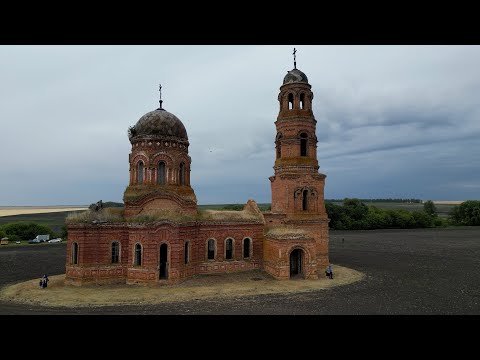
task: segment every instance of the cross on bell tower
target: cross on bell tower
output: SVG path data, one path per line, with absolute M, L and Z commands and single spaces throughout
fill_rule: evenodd
M 158 110 L 164 110 L 162 106 L 163 102 L 162 97 L 162 86 L 163 85 L 159 84 L 159 88 L 160 98 L 159 102 L 160 106 Z
M 287 73 L 283 81 L 278 98 L 280 107 L 278 117 L 275 123 L 277 132 L 275 141 L 276 147 L 276 158 L 274 168 L 275 174 L 271 177 L 272 201 L 272 213 L 286 214 L 287 218 L 300 216 L 327 219 L 324 203 L 324 191 L 325 175 L 320 173 L 317 157 L 317 151 L 316 120 L 314 116 L 312 107 L 313 95 L 307 76 L 303 72 L 296 68 L 296 47 L 293 52 L 295 68 Z
M 294 69 L 296 69 L 296 53 L 297 51 L 295 47 L 293 51 L 294 61 Z

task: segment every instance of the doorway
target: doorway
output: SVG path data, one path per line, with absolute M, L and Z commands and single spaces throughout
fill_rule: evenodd
M 168 247 L 165 243 L 160 246 L 160 265 L 159 278 L 160 280 L 164 280 L 168 279 L 168 263 L 167 259 Z
M 303 272 L 302 264 L 303 260 L 303 253 L 301 249 L 296 249 L 291 252 L 290 257 L 290 278 L 298 278 L 302 276 Z

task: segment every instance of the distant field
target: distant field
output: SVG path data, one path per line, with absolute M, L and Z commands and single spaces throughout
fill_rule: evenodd
M 0 217 L 0 225 L 8 223 L 25 222 L 32 222 L 51 227 L 52 230 L 56 232 L 60 232 L 62 227 L 65 223 L 65 220 L 68 214 L 75 211 L 68 210 L 70 211 L 62 211 L 53 212 L 45 213 L 40 213 L 34 214 L 30 213 L 18 215 L 4 216 Z M 86 209 L 82 209 L 82 211 Z
M 65 219 L 69 213 L 77 211 L 82 211 L 87 209 L 87 207 L 72 207 L 50 206 L 42 207 L 0 207 L 0 225 L 8 223 L 23 222 L 32 222 L 50 226 L 54 232 L 60 232 L 62 227 L 65 223 Z M 410 211 L 419 211 L 423 209 L 423 204 L 419 203 L 405 203 L 383 202 L 364 202 L 368 205 L 373 205 L 383 209 L 404 209 Z M 446 217 L 451 209 L 456 205 L 463 201 L 435 201 L 437 212 L 440 216 Z M 206 205 L 198 205 L 199 210 L 219 210 L 228 204 L 208 204 Z M 262 208 L 269 207 L 269 203 L 257 204 Z M 331 202 L 341 206 L 343 202 Z
M 88 208 L 85 206 L 74 207 L 66 206 L 54 206 L 32 207 L 17 207 L 11 206 L 13 207 L 0 207 L 0 217 L 9 216 L 21 215 L 30 214 L 38 214 L 60 212 L 73 211 L 84 210 Z
M 458 205 L 464 202 L 465 201 L 433 201 L 433 203 L 437 205 L 437 204 L 444 205 Z

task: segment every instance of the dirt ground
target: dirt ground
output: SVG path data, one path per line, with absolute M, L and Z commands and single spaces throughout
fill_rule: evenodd
M 297 293 L 320 290 L 348 284 L 361 280 L 364 276 L 360 272 L 340 266 L 332 265 L 335 279 L 322 278 L 318 280 L 309 280 L 297 279 L 293 281 L 277 281 L 266 273 L 258 270 L 229 274 L 215 274 L 198 276 L 176 285 L 168 286 L 131 286 L 125 285 L 95 286 L 97 285 L 78 287 L 65 285 L 65 275 L 50 276 L 47 289 L 40 289 L 37 279 L 4 287 L 0 292 L 0 300 L 18 302 L 34 305 L 72 307 L 89 307 L 111 305 L 127 305 L 132 304 L 141 305 L 185 301 L 240 297 L 252 295 Z
M 334 264 L 359 271 L 365 275 L 364 279 L 348 285 L 304 292 L 252 294 L 186 299 L 171 301 L 167 299 L 156 305 L 141 304 L 135 305 L 88 307 L 52 307 L 0 301 L 0 314 L 239 314 L 460 314 L 480 314 L 480 227 L 470 228 L 403 230 L 353 231 L 331 231 L 330 236 L 330 260 Z M 5 249 L 0 252 L 0 287 L 38 278 L 46 272 L 50 276 L 63 274 L 65 270 L 65 247 L 28 247 Z M 255 281 L 260 287 L 263 281 Z

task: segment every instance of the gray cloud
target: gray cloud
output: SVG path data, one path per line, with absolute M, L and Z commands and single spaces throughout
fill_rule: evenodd
M 186 126 L 191 144 L 192 182 L 200 203 L 243 202 L 252 197 L 261 203 L 270 201 L 269 176 L 273 175 L 275 125 L 278 108 L 277 95 L 284 76 L 292 67 L 291 46 L 0 46 L 0 118 L 2 133 L 0 165 L 0 205 L 43 204 L 86 204 L 99 199 L 120 201 L 128 181 L 128 155 L 130 148 L 126 132 L 142 115 L 158 106 L 158 83 L 162 81 L 165 108 L 179 117 Z M 480 163 L 478 159 L 480 131 L 478 96 L 480 89 L 480 46 L 298 46 L 298 67 L 307 74 L 315 95 L 314 112 L 317 120 L 318 156 L 322 171 L 327 174 L 326 197 L 415 197 L 451 200 L 480 197 Z

